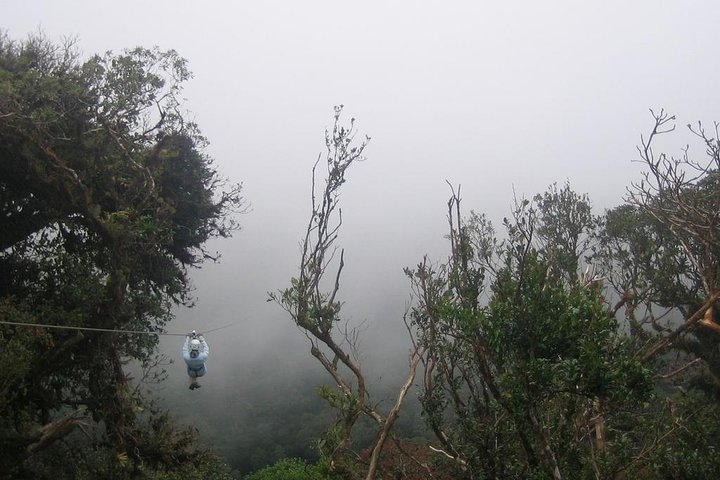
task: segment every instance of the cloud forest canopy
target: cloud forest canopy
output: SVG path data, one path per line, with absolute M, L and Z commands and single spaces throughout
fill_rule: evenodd
M 81 61 L 71 41 L 58 46 L 37 35 L 17 43 L 0 34 L 0 320 L 81 327 L 152 331 L 161 331 L 171 317 L 171 305 L 188 300 L 186 269 L 212 257 L 204 246 L 208 238 L 229 236 L 238 226 L 231 214 L 244 207 L 239 185 L 227 184 L 218 174 L 211 159 L 202 152 L 205 142 L 196 125 L 183 118 L 179 94 L 190 74 L 185 60 L 173 51 L 139 48 L 118 54 L 108 53 Z M 0 362 L 6 366 L 0 376 L 0 470 L 10 475 L 44 478 L 53 470 L 56 477 L 68 463 L 59 455 L 69 455 L 75 462 L 73 469 L 85 468 L 102 476 L 124 464 L 107 459 L 144 459 L 144 469 L 162 460 L 162 450 L 173 444 L 184 453 L 187 439 L 160 416 L 142 428 L 136 417 L 142 400 L 129 386 L 122 366 L 129 358 L 152 364 L 157 337 L 19 327 L 0 325 Z M 86 455 L 59 440 L 77 435 L 76 427 L 83 425 L 98 453 Z
M 302 244 L 299 274 L 290 280 L 290 287 L 269 296 L 284 308 L 310 341 L 311 353 L 328 372 L 334 386 L 321 389 L 321 394 L 338 415 L 320 442 L 321 462 L 341 478 L 561 479 L 566 478 L 714 478 L 720 468 L 715 448 L 718 443 L 720 328 L 718 312 L 718 178 L 720 142 L 700 125 L 690 128 L 704 145 L 706 158 L 655 156 L 650 145 L 656 135 L 670 132 L 673 118 L 663 112 L 654 115 L 655 127 L 638 151 L 648 170 L 641 182 L 631 187 L 627 203 L 596 217 L 587 196 L 556 185 L 531 199 L 517 199 L 512 214 L 503 220 L 505 235 L 499 235 L 484 214 L 462 215 L 459 190 L 453 190 L 448 204 L 449 260 L 438 264 L 426 258 L 407 272 L 415 300 L 405 319 L 411 339 L 407 381 L 399 388 L 394 406 L 385 415 L 370 393 L 377 386 L 367 382 L 359 358 L 357 332 L 342 325 L 341 276 L 344 265 L 343 249 L 335 256 L 340 227 L 340 188 L 352 163 L 363 158 L 364 142 L 351 149 L 353 125 L 343 127 L 336 122 L 329 139 L 324 193 L 313 197 L 311 218 Z M 434 438 L 426 446 L 404 444 L 393 424 L 417 372 L 423 418 Z M 365 452 L 358 455 L 352 445 L 360 416 L 371 419 L 378 431 Z M 412 474 L 409 464 L 421 472 Z
M 594 217 L 587 197 L 575 194 L 568 185 L 517 203 L 500 236 L 483 215 L 461 213 L 459 191 L 453 191 L 448 205 L 449 251 L 447 262 L 422 261 L 407 272 L 416 300 L 406 317 L 411 346 L 406 378 L 389 409 L 375 401 L 358 360 L 355 331 L 345 327 L 339 286 L 345 257 L 333 256 L 340 227 L 339 192 L 351 163 L 364 157 L 364 142 L 353 144 L 353 123 L 344 128 L 337 109 L 335 128 L 326 136 L 328 174 L 322 196 L 314 196 L 298 273 L 287 288 L 271 295 L 310 339 L 310 352 L 329 373 L 333 386 L 319 390 L 337 416 L 319 442 L 320 468 L 293 461 L 281 462 L 274 471 L 348 478 L 699 478 L 716 478 L 720 463 L 716 450 L 720 440 L 720 380 L 719 247 L 718 132 L 692 127 L 705 149 L 706 158 L 656 156 L 651 147 L 654 137 L 670 130 L 673 118 L 661 112 L 639 152 L 648 172 L 631 190 L 626 204 Z M 243 206 L 239 185 L 226 185 L 203 152 L 204 141 L 195 125 L 184 119 L 178 97 L 189 74 L 185 61 L 174 52 L 140 49 L 80 60 L 70 44 L 56 46 L 37 36 L 17 43 L 0 36 L 0 321 L 160 332 L 171 318 L 170 306 L 188 300 L 186 269 L 212 256 L 204 247 L 208 238 L 230 235 L 237 227 L 230 214 Z M 155 337 L 0 325 L 0 475 L 10 478 L 231 478 L 225 466 L 194 446 L 191 435 L 154 412 L 123 371 L 125 360 L 140 360 L 149 379 L 158 374 Z M 398 437 L 395 422 L 417 372 L 423 415 L 433 439 L 413 444 Z M 370 419 L 375 436 L 368 451 L 357 453 L 352 442 L 362 419 Z

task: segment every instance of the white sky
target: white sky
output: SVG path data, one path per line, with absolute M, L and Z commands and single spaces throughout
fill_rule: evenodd
M 720 120 L 719 1 L 622 1 L 315 1 L 110 1 L 3 0 L 0 27 L 16 40 L 40 29 L 53 40 L 76 35 L 85 54 L 142 46 L 176 50 L 189 61 L 195 78 L 186 86 L 187 106 L 211 143 L 209 151 L 224 175 L 243 183 L 253 211 L 240 219 L 244 228 L 231 240 L 213 244 L 224 255 L 221 265 L 209 265 L 195 275 L 199 305 L 194 311 L 180 310 L 178 323 L 208 329 L 239 319 L 247 323 L 223 334 L 242 350 L 268 349 L 276 332 L 299 337 L 278 307 L 265 301 L 267 291 L 284 288 L 298 261 L 298 246 L 309 211 L 310 168 L 324 147 L 324 128 L 331 126 L 333 105 L 345 104 L 345 117 L 356 117 L 360 133 L 372 136 L 367 162 L 355 166 L 344 194 L 344 229 L 340 244 L 346 248 L 345 296 L 349 314 L 358 321 L 367 320 L 370 330 L 399 325 L 409 290 L 401 269 L 419 262 L 425 252 L 438 260 L 444 257 L 446 181 L 462 185 L 464 208 L 487 213 L 496 221 L 509 212 L 514 191 L 527 197 L 543 191 L 552 183 L 569 181 L 576 192 L 589 194 L 598 210 L 618 205 L 629 183 L 638 177 L 635 146 L 653 124 L 648 109 L 664 109 L 678 116 L 678 125 Z M 689 140 L 680 133 L 666 143 L 676 153 Z

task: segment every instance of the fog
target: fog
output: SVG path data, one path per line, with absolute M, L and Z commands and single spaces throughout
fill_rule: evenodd
M 402 268 L 416 264 L 426 254 L 439 261 L 445 257 L 447 182 L 462 186 L 463 207 L 485 213 L 496 222 L 509 213 L 514 195 L 530 197 L 547 189 L 550 184 L 569 182 L 575 191 L 589 195 L 598 213 L 621 203 L 626 187 L 640 176 L 635 147 L 652 126 L 650 107 L 677 115 L 678 132 L 664 143 L 675 154 L 689 141 L 684 124 L 720 120 L 718 1 L 490 2 L 480 1 L 317 1 L 207 2 L 168 0 L 123 2 L 28 0 L 4 3 L 1 27 L 15 40 L 40 30 L 53 41 L 75 36 L 84 55 L 139 46 L 174 49 L 187 59 L 195 77 L 185 86 L 186 106 L 210 142 L 208 149 L 222 175 L 242 184 L 251 209 L 238 218 L 243 228 L 232 239 L 213 241 L 209 247 L 222 255 L 221 261 L 192 272 L 196 307 L 179 309 L 169 332 L 206 331 L 233 323 L 231 327 L 207 334 L 212 353 L 202 390 L 187 391 L 178 337 L 163 337 L 160 350 L 175 361 L 158 393 L 183 418 L 202 428 L 211 413 L 220 413 L 217 422 L 246 417 L 254 390 L 268 388 L 268 376 L 290 385 L 309 375 L 300 385 L 310 397 L 324 376 L 309 354 L 307 341 L 278 306 L 267 300 L 267 292 L 285 287 L 299 264 L 299 244 L 310 212 L 311 167 L 324 149 L 324 129 L 332 126 L 333 105 L 344 104 L 344 119 L 356 118 L 358 136 L 371 135 L 366 161 L 353 166 L 342 195 L 343 223 L 339 244 L 345 251 L 346 266 L 341 286 L 345 317 L 364 329 L 361 345 L 370 379 L 398 383 L 408 347 L 401 318 L 410 296 Z

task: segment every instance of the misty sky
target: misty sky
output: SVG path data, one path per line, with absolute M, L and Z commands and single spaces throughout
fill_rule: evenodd
M 222 367 L 258 351 L 270 351 L 281 336 L 305 351 L 302 337 L 279 307 L 266 301 L 266 292 L 284 287 L 298 264 L 298 247 L 309 213 L 310 174 L 313 163 L 324 149 L 324 129 L 332 124 L 333 105 L 345 104 L 345 118 L 356 117 L 359 134 L 372 136 L 366 162 L 353 166 L 343 197 L 344 226 L 340 242 L 347 252 L 343 291 L 348 316 L 367 323 L 367 336 L 376 342 L 383 327 L 399 331 L 409 289 L 401 268 L 417 264 L 425 253 L 440 261 L 445 257 L 447 181 L 462 185 L 463 207 L 486 213 L 497 223 L 511 208 L 513 196 L 531 196 L 566 180 L 578 193 L 588 193 L 598 212 L 619 204 L 627 186 L 640 175 L 635 146 L 653 124 L 648 108 L 664 109 L 678 116 L 680 130 L 689 122 L 720 120 L 719 2 L 715 1 L 431 1 L 140 1 L 4 0 L 0 25 L 13 40 L 41 30 L 53 41 L 75 35 L 85 55 L 139 46 L 175 49 L 188 60 L 195 77 L 185 86 L 186 105 L 210 142 L 208 151 L 224 176 L 241 183 L 253 209 L 239 219 L 244 228 L 233 239 L 212 243 L 222 254 L 222 262 L 195 273 L 197 308 L 178 311 L 178 322 L 168 330 L 209 329 L 236 321 L 243 323 L 208 339 L 214 348 L 207 383 L 220 382 L 211 372 L 224 372 L 223 383 L 233 379 Z M 677 154 L 690 137 L 682 131 L 666 140 L 668 150 Z M 172 356 L 178 339 L 172 336 L 161 344 Z M 391 346 L 379 344 L 376 350 L 389 351 Z M 172 375 L 185 375 L 179 366 Z

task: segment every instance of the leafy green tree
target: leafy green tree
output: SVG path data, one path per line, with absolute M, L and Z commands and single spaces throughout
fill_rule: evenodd
M 555 274 L 563 276 L 571 283 L 576 279 L 579 271 L 584 265 L 593 245 L 599 220 L 592 212 L 589 196 L 585 195 L 580 196 L 571 189 L 568 183 L 559 189 L 555 183 L 544 194 L 535 196 L 534 200 L 537 210 L 537 223 L 536 234 L 542 245 L 542 251 L 549 266 L 553 269 Z
M 661 112 L 649 139 L 638 149 L 648 168 L 643 180 L 632 188 L 627 203 L 596 219 L 591 215 L 587 197 L 553 186 L 546 194 L 518 202 L 511 218 L 504 221 L 506 235 L 500 240 L 485 217 L 473 213 L 463 221 L 455 192 L 449 203 L 451 259 L 438 266 L 425 260 L 409 273 L 417 301 L 412 316 L 416 343 L 425 347 L 423 404 L 425 416 L 439 443 L 437 450 L 454 461 L 458 478 L 709 478 L 718 475 L 716 447 L 720 434 L 717 424 L 718 320 L 717 316 L 718 192 L 716 181 L 720 161 L 718 140 L 699 126 L 690 128 L 705 146 L 706 160 L 692 160 L 687 148 L 680 159 L 654 154 L 649 144 L 655 136 L 671 131 L 670 117 Z
M 673 117 L 661 112 L 654 115 L 655 124 L 650 134 L 638 149 L 642 160 L 647 168 L 642 181 L 633 185 L 626 204 L 607 212 L 594 259 L 603 266 L 611 295 L 617 299 L 615 311 L 621 310 L 635 336 L 647 344 L 642 354 L 645 361 L 664 362 L 670 349 L 684 353 L 677 360 L 702 369 L 702 375 L 707 377 L 704 388 L 719 398 L 720 372 L 717 352 L 720 339 L 720 327 L 717 322 L 717 310 L 720 249 L 718 226 L 719 191 L 717 181 L 720 158 L 718 140 L 710 136 L 701 125 L 688 127 L 700 140 L 705 150 L 705 159 L 693 159 L 687 146 L 680 158 L 654 153 L 652 144 L 658 136 L 674 131 Z
M 674 131 L 674 118 L 662 111 L 658 114 L 653 113 L 655 124 L 650 134 L 638 149 L 642 160 L 647 168 L 642 180 L 630 189 L 629 202 L 652 228 L 650 238 L 664 240 L 653 245 L 663 254 L 664 261 L 655 272 L 643 272 L 639 280 L 654 284 L 651 296 L 646 297 L 656 306 L 675 315 L 674 322 L 667 322 L 664 329 L 658 327 L 663 337 L 645 352 L 644 359 L 650 359 L 671 345 L 687 352 L 690 356 L 702 358 L 708 367 L 708 373 L 713 376 L 717 396 L 720 383 L 720 370 L 716 351 L 720 341 L 720 326 L 717 321 L 717 302 L 720 297 L 720 186 L 718 182 L 720 167 L 720 141 L 705 130 L 701 122 L 696 126 L 688 125 L 690 132 L 700 139 L 705 155 L 699 159 L 692 157 L 689 145 L 679 158 L 662 153 L 657 155 L 651 147 L 656 137 Z M 684 320 L 678 324 L 677 316 Z M 715 136 L 719 132 L 715 124 Z
M 558 203 L 553 190 L 540 199 L 543 206 L 538 212 L 528 200 L 519 201 L 511 218 L 504 221 L 507 234 L 503 241 L 495 236 L 493 227 L 484 217 L 473 214 L 465 222 L 460 215 L 460 197 L 454 193 L 449 203 L 451 255 L 447 263 L 434 267 L 427 259 L 408 272 L 417 301 L 411 316 L 417 342 L 425 347 L 422 401 L 426 417 L 445 455 L 455 460 L 458 478 L 555 478 L 600 473 L 602 465 L 594 459 L 610 446 L 603 432 L 607 424 L 614 421 L 614 413 L 648 396 L 650 388 L 649 373 L 616 334 L 617 322 L 605 307 L 597 285 L 569 272 L 567 265 L 577 264 L 580 251 L 571 247 L 559 258 L 557 241 L 544 245 L 543 239 L 552 240 L 559 227 L 545 214 L 552 209 L 556 221 L 573 222 L 578 205 Z M 578 233 L 587 234 L 592 222 L 587 221 Z M 578 201 L 587 202 L 576 195 L 567 195 Z
M 202 150 L 205 143 L 196 126 L 182 118 L 179 99 L 182 85 L 190 76 L 185 60 L 173 51 L 137 49 L 80 60 L 71 42 L 58 46 L 37 35 L 19 43 L 0 35 L 0 322 L 0 361 L 7 366 L 0 375 L 0 469 L 7 474 L 40 478 L 45 449 L 57 446 L 57 439 L 78 439 L 78 427 L 89 434 L 91 444 L 114 451 L 124 471 L 152 463 L 138 414 L 143 400 L 129 382 L 123 366 L 130 359 L 149 367 L 155 362 L 156 336 L 116 333 L 82 328 L 160 332 L 171 318 L 171 305 L 189 301 L 187 269 L 213 257 L 203 246 L 209 238 L 228 236 L 238 227 L 230 214 L 243 206 L 239 185 L 226 185 Z M 44 324 L 71 328 L 59 329 L 10 325 L 6 322 Z
M 658 137 L 675 131 L 674 118 L 662 111 L 653 114 L 654 124 L 650 134 L 642 139 L 637 151 L 646 169 L 641 180 L 631 186 L 626 204 L 606 212 L 592 261 L 602 266 L 607 298 L 613 298 L 612 309 L 627 326 L 638 357 L 655 372 L 656 392 L 652 399 L 639 414 L 627 419 L 624 432 L 620 433 L 627 445 L 625 459 L 617 461 L 622 475 L 638 475 L 642 478 L 711 478 L 720 471 L 715 450 L 720 434 L 717 424 L 717 401 L 720 396 L 720 326 L 718 322 L 718 264 L 720 248 L 717 222 L 720 190 L 716 181 L 720 164 L 717 124 L 712 134 L 700 124 L 687 126 L 698 140 L 704 153 L 699 157 L 687 145 L 679 157 L 655 152 L 653 147 Z
M 673 130 L 672 118 L 661 111 L 649 138 L 642 141 L 639 154 L 647 169 L 642 181 L 632 186 L 626 204 L 593 218 L 587 197 L 553 185 L 546 194 L 534 196 L 535 203 L 519 201 L 511 218 L 504 221 L 506 236 L 501 240 L 485 217 L 472 213 L 466 221 L 461 218 L 458 195 L 453 194 L 449 206 L 451 258 L 439 267 L 425 260 L 409 273 L 418 302 L 412 313 L 417 345 L 426 346 L 423 402 L 425 415 L 444 455 L 454 460 L 458 477 L 479 478 L 711 478 L 719 473 L 716 446 L 720 436 L 717 420 L 720 325 L 718 314 L 718 237 L 720 142 L 701 125 L 688 126 L 705 148 L 705 159 L 694 159 L 686 147 L 680 159 L 652 152 L 653 138 Z

